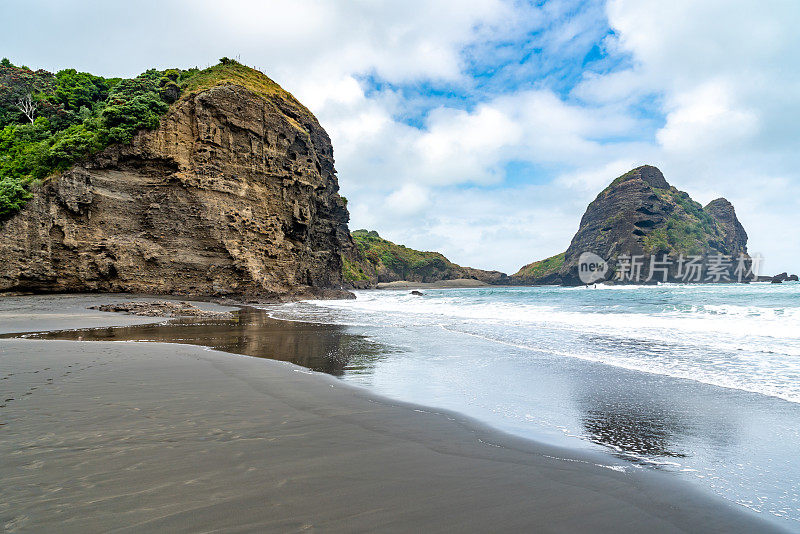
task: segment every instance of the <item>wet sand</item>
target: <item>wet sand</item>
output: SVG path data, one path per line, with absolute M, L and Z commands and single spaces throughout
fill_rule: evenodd
M 149 301 L 166 300 L 178 302 L 185 299 L 154 296 L 133 296 L 129 294 L 79 294 L 75 295 L 40 295 L 18 296 L 0 296 L 0 334 L 54 330 L 149 324 L 168 318 L 146 317 L 117 313 L 111 313 L 88 309 L 91 306 L 136 301 Z M 198 308 L 214 311 L 232 311 L 238 308 L 207 302 L 193 302 Z
M 293 531 L 311 529 L 344 532 L 375 530 L 397 532 L 507 531 L 576 532 L 769 532 L 774 527 L 742 508 L 695 491 L 663 473 L 636 470 L 623 474 L 608 467 L 616 462 L 603 455 L 581 454 L 505 435 L 457 415 L 390 401 L 289 363 L 236 355 L 183 344 L 1 339 L 0 344 L 0 481 L 0 524 L 8 532 Z M 103 296 L 28 300 L 29 332 L 80 323 L 81 305 L 107 303 Z M 137 323 L 144 318 L 88 311 L 85 326 Z M 0 298 L 0 316 L 15 305 L 15 325 L 21 324 L 24 306 Z M 308 331 L 292 343 L 307 344 Z M 319 335 L 329 339 L 339 334 L 322 330 Z M 60 313 L 70 315 L 62 324 L 54 317 Z
M 390 348 L 347 332 L 347 327 L 336 325 L 281 321 L 270 318 L 265 311 L 248 306 L 236 311 L 232 318 L 197 319 L 193 318 L 167 319 L 157 323 L 81 329 L 57 330 L 24 334 L 28 338 L 85 341 L 128 341 L 178 343 L 202 346 L 230 353 L 290 362 L 312 370 L 338 376 L 344 374 L 344 369 L 362 369 L 369 366 Z M 9 335 L 0 333 L 0 339 Z

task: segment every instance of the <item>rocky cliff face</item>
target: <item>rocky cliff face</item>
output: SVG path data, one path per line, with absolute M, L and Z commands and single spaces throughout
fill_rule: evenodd
M 131 145 L 116 145 L 42 185 L 22 211 L 1 225 L 0 254 L 4 260 L 0 276 L 0 291 L 116 291 L 207 296 L 248 296 L 262 298 L 337 294 L 330 292 L 342 286 L 342 248 L 352 245 L 347 227 L 348 213 L 338 191 L 330 139 L 314 117 L 287 94 L 258 95 L 241 85 L 223 84 L 181 98 L 162 119 L 158 130 L 137 133 Z
M 748 237 L 744 228 L 736 216 L 733 205 L 726 198 L 719 198 L 712 201 L 703 208 L 716 222 L 722 234 L 722 243 L 726 250 L 742 251 L 746 251 Z
M 582 283 L 578 275 L 578 259 L 583 252 L 591 252 L 608 261 L 612 269 L 607 276 L 613 275 L 613 267 L 621 255 L 643 256 L 642 272 L 648 274 L 651 256 L 677 258 L 681 255 L 727 255 L 735 257 L 746 252 L 747 236 L 730 203 L 724 199 L 717 199 L 704 208 L 690 198 L 688 194 L 670 186 L 659 169 L 651 166 L 641 166 L 614 180 L 588 207 L 581 220 L 579 228 L 565 253 L 528 265 L 510 278 L 513 284 L 542 284 L 551 283 L 573 285 Z M 670 270 L 668 280 L 679 281 L 676 264 Z

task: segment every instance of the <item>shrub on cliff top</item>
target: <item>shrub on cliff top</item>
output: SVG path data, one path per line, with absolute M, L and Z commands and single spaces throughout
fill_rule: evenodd
M 460 267 L 454 264 L 438 252 L 427 252 L 415 250 L 402 245 L 398 245 L 379 236 L 376 231 L 356 230 L 351 233 L 362 257 L 377 269 L 384 268 L 391 270 L 403 279 L 435 279 L 437 274 L 459 269 Z
M 28 189 L 31 183 L 67 169 L 78 161 L 100 151 L 114 143 L 129 143 L 138 130 L 156 128 L 162 115 L 183 94 L 193 94 L 223 83 L 233 83 L 241 85 L 266 98 L 278 97 L 301 114 L 311 114 L 295 98 L 262 73 L 225 57 L 219 64 L 205 69 L 169 69 L 162 71 L 151 69 L 132 79 L 105 78 L 67 68 L 54 74 L 43 70 L 34 71 L 24 66 L 16 66 L 5 57 L 0 63 L 0 187 L 0 221 L 12 215 L 21 208 L 29 197 Z
M 55 74 L 42 70 L 33 71 L 27 67 L 14 65 L 7 59 L 0 61 L 0 221 L 20 210 L 30 196 L 27 190 L 31 183 L 68 168 L 77 161 L 101 150 L 111 144 L 129 142 L 138 129 L 154 129 L 169 106 L 161 96 L 159 80 L 164 77 L 177 79 L 181 72 L 173 69 L 164 73 L 152 69 L 133 79 L 109 79 L 70 69 L 61 70 Z
M 19 184 L 9 180 L 0 180 L 0 219 L 4 218 L 18 211 L 24 204 L 31 195 Z
M 540 278 L 544 276 L 557 273 L 562 267 L 565 261 L 565 251 L 551 257 L 523 266 L 514 276 L 522 276 L 536 278 Z
M 181 76 L 179 84 L 184 93 L 193 94 L 215 86 L 227 83 L 233 83 L 245 87 L 256 94 L 268 99 L 278 97 L 282 102 L 291 106 L 298 114 L 312 116 L 311 112 L 304 106 L 290 93 L 264 74 L 254 69 L 241 64 L 234 60 L 223 57 L 219 64 L 200 71 L 196 69 L 192 71 L 186 71 L 186 75 Z

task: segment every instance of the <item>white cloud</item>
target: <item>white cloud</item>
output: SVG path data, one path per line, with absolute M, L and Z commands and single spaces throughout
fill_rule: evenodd
M 556 182 L 568 188 L 590 194 L 593 192 L 597 193 L 605 188 L 613 178 L 620 176 L 629 170 L 645 163 L 644 161 L 638 161 L 628 158 L 611 161 L 595 168 L 584 168 L 574 171 L 565 173 L 559 176 Z
M 392 213 L 403 215 L 413 215 L 418 213 L 426 207 L 430 202 L 428 189 L 412 183 L 407 183 L 387 196 L 384 204 Z
M 735 105 L 728 89 L 723 83 L 707 82 L 690 90 L 676 94 L 670 100 L 666 124 L 657 134 L 657 139 L 665 151 L 685 154 L 692 153 L 699 157 L 704 157 L 714 150 L 738 150 L 750 143 L 758 134 L 759 118 L 756 112 Z
M 279 76 L 296 86 L 309 78 L 319 87 L 327 79 L 336 83 L 343 77 L 356 73 L 370 72 L 390 82 L 426 79 L 458 79 L 462 77 L 460 50 L 489 26 L 508 26 L 513 11 L 510 5 L 500 0 L 412 0 L 381 2 L 358 1 L 352 2 L 320 2 L 313 0 L 280 0 L 269 2 L 258 0 L 235 0 L 223 3 L 212 0 L 183 0 L 195 24 L 237 29 L 240 33 L 237 43 L 249 57 L 257 57 Z
M 206 66 L 222 56 L 240 57 L 244 63 L 257 66 L 295 92 L 319 93 L 327 89 L 336 95 L 344 79 L 355 74 L 371 73 L 391 83 L 419 80 L 458 80 L 463 78 L 461 50 L 481 35 L 511 29 L 518 25 L 513 5 L 503 0 L 397 0 L 382 2 L 360 1 L 347 2 L 307 0 L 230 0 L 222 3 L 215 0 L 143 0 L 132 4 L 89 0 L 66 5 L 57 0 L 5 0 L 0 8 L 4 21 L 10 21 L 0 38 L 5 55 L 50 69 L 78 66 L 111 75 L 134 75 L 152 66 Z
M 391 97 L 388 103 L 364 96 L 348 104 L 323 107 L 318 113 L 324 124 L 330 124 L 329 132 L 337 149 L 338 166 L 343 185 L 356 191 L 364 187 L 392 190 L 405 183 L 425 184 L 429 186 L 447 186 L 457 184 L 491 184 L 500 182 L 504 176 L 504 165 L 511 160 L 542 164 L 571 164 L 577 161 L 604 162 L 605 155 L 631 145 L 622 142 L 611 148 L 602 145 L 596 138 L 617 135 L 634 127 L 636 121 L 613 110 L 601 107 L 589 109 L 564 103 L 549 90 L 530 90 L 489 100 L 470 111 L 443 107 L 432 110 L 428 115 L 423 128 L 412 127 L 392 119 L 392 112 L 401 104 Z
M 417 249 L 444 251 L 451 260 L 457 263 L 487 269 L 495 269 L 513 273 L 526 263 L 563 251 L 577 228 L 578 222 L 574 212 L 582 213 L 581 202 L 563 202 L 561 189 L 550 185 L 542 186 L 527 186 L 512 190 L 488 190 L 481 188 L 441 188 L 430 191 L 428 217 L 418 218 L 416 224 L 400 224 L 407 219 L 381 218 L 389 223 L 381 232 L 384 237 Z

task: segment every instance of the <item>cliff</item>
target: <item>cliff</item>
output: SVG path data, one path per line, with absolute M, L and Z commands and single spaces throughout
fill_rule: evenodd
M 566 252 L 544 260 L 527 265 L 510 277 L 511 284 L 555 284 L 576 285 L 581 283 L 578 272 L 579 257 L 585 252 L 594 253 L 610 263 L 606 280 L 614 276 L 614 267 L 621 255 L 643 256 L 642 271 L 646 275 L 649 271 L 651 255 L 676 259 L 681 256 L 746 255 L 747 234 L 735 214 L 733 206 L 725 199 L 714 200 L 705 207 L 692 200 L 689 195 L 670 185 L 657 167 L 645 165 L 632 170 L 617 178 L 590 203 Z M 680 281 L 677 264 L 669 268 L 668 281 Z
M 330 139 L 313 115 L 290 95 L 263 74 L 233 62 L 202 71 L 183 87 L 183 94 L 169 108 L 154 131 L 138 130 L 129 144 L 114 144 L 32 189 L 33 196 L 19 212 L 1 224 L 0 255 L 5 259 L 0 274 L 0 291 L 50 292 L 109 291 L 264 298 L 341 295 L 342 250 L 353 246 L 347 229 L 348 213 L 339 193 Z
M 457 265 L 438 252 L 425 252 L 398 245 L 381 237 L 376 231 L 356 230 L 351 233 L 355 246 L 347 250 L 343 258 L 344 266 L 344 279 L 353 286 L 359 288 L 370 287 L 382 282 L 406 281 L 430 283 L 443 280 L 466 279 L 475 279 L 491 284 L 504 283 L 507 277 L 504 273 L 496 271 L 486 271 Z
M 746 251 L 748 237 L 744 228 L 736 216 L 733 205 L 726 198 L 719 198 L 712 201 L 703 208 L 717 223 L 721 231 L 722 243 L 726 250 L 739 251 Z

